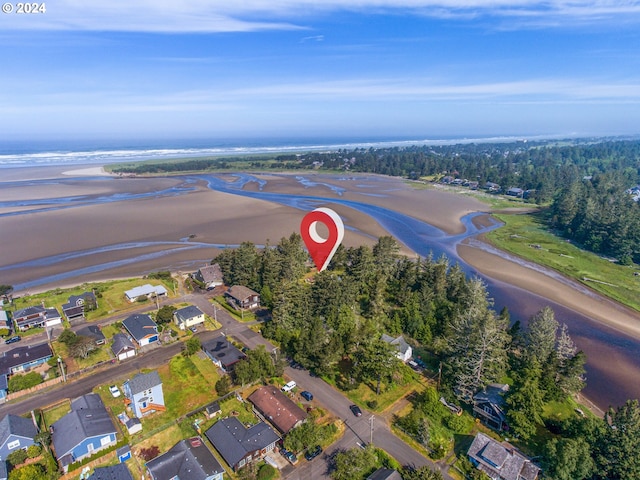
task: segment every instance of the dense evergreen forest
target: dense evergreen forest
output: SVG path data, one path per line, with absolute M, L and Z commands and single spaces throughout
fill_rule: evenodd
M 489 182 L 502 186 L 502 194 L 512 186 L 529 192 L 528 201 L 548 208 L 544 217 L 550 226 L 588 250 L 611 256 L 626 264 L 640 262 L 640 204 L 628 191 L 640 183 L 640 141 L 621 141 L 569 140 L 561 145 L 547 141 L 530 142 L 466 144 L 435 146 L 416 146 L 385 148 L 361 148 L 349 150 L 282 155 L 272 159 L 234 157 L 213 159 L 198 159 L 152 164 L 148 163 L 113 169 L 117 173 L 168 173 L 182 171 L 199 171 L 241 168 L 360 172 L 381 174 L 416 179 L 427 177 L 436 180 L 444 175 L 476 182 L 481 186 Z
M 279 344 L 283 354 L 311 371 L 332 379 L 339 388 L 349 391 L 364 383 L 378 393 L 397 384 L 404 384 L 413 373 L 396 358 L 394 348 L 381 339 L 381 334 L 402 335 L 419 351 L 435 371 L 442 367 L 442 382 L 439 393 L 454 401 L 468 401 L 471 395 L 490 383 L 509 379 L 511 386 L 507 399 L 510 434 L 525 442 L 547 428 L 544 443 L 530 445 L 540 455 L 547 479 L 603 479 L 640 478 L 640 458 L 635 453 L 636 438 L 640 437 L 640 408 L 636 400 L 608 413 L 606 421 L 589 416 L 558 422 L 543 421 L 543 406 L 552 400 L 561 401 L 583 388 L 585 356 L 575 346 L 566 327 L 557 321 L 552 310 L 546 307 L 531 319 L 526 329 L 510 324 L 508 311 L 495 312 L 482 280 L 466 277 L 460 269 L 443 258 L 409 259 L 398 254 L 398 245 L 392 237 L 381 237 L 373 247 L 339 248 L 328 270 L 314 275 L 309 274 L 309 260 L 299 235 L 295 233 L 275 245 L 260 249 L 247 241 L 234 250 L 225 250 L 212 261 L 221 265 L 226 285 L 243 284 L 260 293 L 263 303 L 271 313 L 271 319 L 263 324 L 262 333 Z M 431 431 L 434 412 L 442 408 L 433 389 L 414 401 L 415 407 L 409 415 L 396 419 L 397 426 L 436 452 L 442 451 L 439 436 Z M 447 414 L 450 430 L 459 428 L 454 416 Z

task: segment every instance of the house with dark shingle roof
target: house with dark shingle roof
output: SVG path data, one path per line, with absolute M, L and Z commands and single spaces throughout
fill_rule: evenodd
M 95 468 L 94 472 L 86 480 L 135 480 L 131 473 L 127 467 L 124 463 L 120 463 L 112 466 L 99 467 Z
M 530 459 L 522 454 L 509 444 L 502 444 L 482 433 L 478 433 L 474 439 L 468 451 L 468 456 L 472 464 L 481 471 L 488 475 L 491 479 L 498 480 L 536 480 L 541 469 L 533 464 Z
M 118 333 L 113 336 L 113 342 L 111 348 L 113 354 L 116 359 L 120 360 L 124 360 L 131 357 L 135 356 L 136 354 L 135 346 L 133 344 L 125 334 L 121 333 Z
M 141 347 L 158 341 L 158 328 L 156 324 L 148 314 L 135 314 L 126 318 L 122 323 L 123 326 L 136 343 Z
M 224 294 L 229 304 L 234 308 L 239 310 L 243 309 L 247 309 L 251 310 L 260 307 L 260 297 L 258 293 L 245 286 L 236 285 L 229 288 Z
M 68 302 L 62 305 L 63 313 L 69 322 L 81 320 L 84 320 L 85 310 L 86 305 L 91 303 L 91 308 L 97 307 L 97 298 L 93 292 L 85 292 L 79 295 L 72 295 L 68 297 Z
M 43 306 L 31 306 L 14 312 L 13 317 L 17 328 L 21 331 L 25 331 L 31 328 L 36 328 L 41 327 L 58 325 L 62 323 L 62 318 L 56 308 L 47 308 Z
M 125 402 L 131 409 L 134 415 L 139 418 L 157 411 L 166 411 L 163 393 L 162 382 L 157 371 L 152 371 L 145 374 L 139 373 L 135 375 L 123 384 L 123 388 L 126 399 Z
M 189 305 L 189 306 L 181 308 L 175 311 L 173 315 L 174 321 L 179 327 L 182 331 L 193 326 L 204 324 L 205 320 L 205 315 L 198 307 L 193 305 Z
M 229 372 L 233 370 L 235 364 L 246 358 L 246 355 L 232 344 L 226 337 L 222 335 L 218 337 L 202 343 L 202 349 L 217 366 L 226 372 Z
M 217 286 L 223 285 L 223 275 L 220 267 L 218 263 L 200 268 L 194 275 L 194 278 L 199 281 L 205 284 L 205 286 L 209 291 Z
M 0 422 L 0 462 L 5 462 L 9 454 L 19 449 L 25 449 L 34 444 L 34 439 L 38 431 L 31 418 L 24 418 L 11 414 L 7 414 Z
M 48 361 L 54 355 L 48 343 L 41 343 L 43 344 L 29 345 L 17 347 L 5 352 L 0 355 L 0 374 L 5 374 L 10 375 L 16 373 L 24 373 Z
M 236 417 L 229 417 L 218 421 L 205 432 L 206 436 L 228 465 L 235 471 L 247 464 L 262 458 L 274 449 L 279 437 L 273 429 L 266 422 L 261 422 L 248 428 L 243 425 Z
M 76 331 L 77 336 L 84 336 L 92 339 L 95 345 L 102 345 L 106 343 L 106 339 L 100 328 L 96 325 L 88 325 L 81 328 Z
M 489 427 L 499 431 L 504 431 L 508 430 L 507 418 L 504 409 L 506 404 L 504 395 L 509 389 L 508 384 L 489 384 L 483 390 L 476 393 L 473 397 L 473 414 Z
M 402 480 L 401 476 L 396 470 L 385 468 L 380 468 L 366 478 L 366 480 Z
M 115 444 L 117 431 L 113 421 L 99 395 L 95 394 L 89 394 L 76 398 L 71 403 L 71 411 L 60 419 L 51 425 L 52 430 L 52 441 L 56 457 L 65 472 L 71 463 L 81 460 Z
M 278 388 L 272 385 L 268 385 L 259 388 L 252 393 L 247 399 L 253 404 L 256 411 L 275 427 L 281 433 L 285 435 L 305 421 L 307 417 L 306 411 L 304 411 Z
M 170 480 L 174 479 L 187 480 L 223 480 L 224 469 L 219 463 L 200 437 L 193 437 L 188 439 L 180 441 L 167 452 L 146 463 L 146 467 L 152 480 Z

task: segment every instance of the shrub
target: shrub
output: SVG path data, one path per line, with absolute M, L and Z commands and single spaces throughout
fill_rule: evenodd
M 38 445 L 35 445 L 35 444 L 28 447 L 26 452 L 29 459 L 30 458 L 34 458 L 38 457 L 41 453 L 42 452 L 42 448 Z
M 159 447 L 154 445 L 147 448 L 143 448 L 139 451 L 139 455 L 143 460 L 148 461 L 152 460 L 152 459 L 157 457 L 160 453 Z
M 367 405 L 369 409 L 374 410 L 378 407 L 378 403 L 377 400 L 374 399 L 372 400 L 367 401 Z
M 258 480 L 270 480 L 276 477 L 277 472 L 275 468 L 269 464 L 263 464 L 259 469 L 256 478 Z
M 25 462 L 28 457 L 28 455 L 26 451 L 22 449 L 20 449 L 13 452 L 8 455 L 6 460 L 12 465 L 15 466 L 19 465 Z
M 0 336 L 5 337 L 9 335 L 10 331 L 8 328 L 0 328 Z
M 21 390 L 27 389 L 37 385 L 43 382 L 41 375 L 37 372 L 30 372 L 23 375 L 12 375 L 8 383 L 8 387 L 10 392 L 15 392 Z

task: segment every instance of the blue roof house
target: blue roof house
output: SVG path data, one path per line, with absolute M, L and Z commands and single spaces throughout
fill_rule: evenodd
M 134 415 L 139 418 L 157 411 L 166 411 L 163 394 L 162 382 L 156 370 L 146 374 L 138 373 L 124 383 L 123 388 L 126 399 L 125 403 L 129 405 Z
M 52 424 L 52 441 L 56 456 L 65 473 L 71 463 L 81 460 L 115 444 L 117 431 L 113 421 L 99 395 L 95 394 L 89 394 L 76 398 L 71 403 L 71 412 Z
M 11 414 L 7 414 L 0 422 L 0 461 L 6 461 L 8 455 L 14 451 L 21 449 L 25 449 L 34 444 L 34 437 L 37 435 L 38 431 L 31 418 L 24 418 Z

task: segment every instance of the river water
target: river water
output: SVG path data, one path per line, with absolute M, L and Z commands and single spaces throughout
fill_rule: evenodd
M 447 256 L 451 264 L 458 263 L 467 275 L 479 276 L 485 281 L 497 311 L 506 306 L 510 311 L 512 320 L 525 321 L 546 305 L 553 307 L 559 321 L 566 323 L 577 346 L 586 353 L 588 359 L 586 396 L 601 408 L 620 405 L 630 398 L 640 398 L 640 341 L 615 330 L 540 296 L 512 285 L 486 277 L 469 265 L 457 254 L 456 247 L 460 242 L 501 226 L 498 222 L 482 227 L 476 226 L 471 220 L 481 213 L 469 214 L 461 219 L 466 231 L 458 235 L 449 235 L 433 226 L 409 216 L 378 206 L 341 198 L 345 190 L 330 183 L 322 184 L 331 190 L 331 197 L 276 193 L 262 191 L 266 181 L 247 174 L 235 174 L 231 183 L 213 175 L 188 175 L 183 177 L 185 181 L 182 186 L 152 193 L 154 197 L 183 195 L 189 192 L 193 183 L 205 180 L 211 190 L 273 202 L 306 211 L 331 203 L 342 204 L 372 217 L 395 238 L 421 256 Z M 115 196 L 64 198 L 64 205 L 57 206 L 42 199 L 31 202 L 26 198 L 18 205 L 32 207 L 31 212 L 94 204 L 115 202 L 139 198 L 148 198 L 150 194 L 146 195 L 119 193 Z M 131 256 L 122 262 L 132 263 L 151 258 L 160 258 L 164 252 L 147 253 L 137 258 L 135 248 L 145 246 L 137 242 L 107 247 L 113 249 L 131 249 Z M 79 277 L 83 274 L 107 270 L 114 266 L 106 263 L 101 265 L 87 265 L 82 269 L 59 273 L 55 280 Z M 39 258 L 21 266 L 30 267 L 63 261 L 71 257 Z M 216 246 L 211 244 L 201 244 L 187 240 L 175 243 L 175 248 L 195 248 Z M 38 278 L 24 285 L 16 285 L 16 289 L 49 283 L 53 278 Z M 65 255 L 89 257 L 100 249 L 71 253 Z M 306 177 L 300 176 L 297 181 L 306 187 L 314 183 Z M 0 267 L 0 271 L 11 268 L 20 268 L 19 263 L 8 266 Z M 247 183 L 255 183 L 258 189 L 244 189 Z M 13 202 L 0 202 L 1 206 L 14 208 Z M 100 177 L 85 177 L 83 181 L 90 182 Z M 28 211 L 18 211 L 8 215 L 24 215 Z M 344 228 L 354 228 L 346 224 Z

